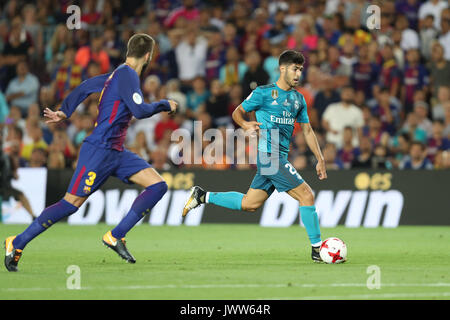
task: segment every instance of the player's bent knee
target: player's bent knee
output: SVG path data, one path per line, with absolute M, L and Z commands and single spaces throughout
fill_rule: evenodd
M 310 206 L 314 205 L 315 200 L 314 195 L 311 191 L 308 190 L 302 194 L 301 199 L 300 198 L 301 205 L 306 206 Z
M 260 208 L 262 204 L 260 203 L 250 202 L 244 201 L 244 199 L 243 198 L 242 205 L 242 210 L 252 212 L 256 211 L 259 207 Z
M 74 206 L 79 208 L 87 199 L 87 197 L 81 197 L 73 195 L 67 192 L 63 199 Z

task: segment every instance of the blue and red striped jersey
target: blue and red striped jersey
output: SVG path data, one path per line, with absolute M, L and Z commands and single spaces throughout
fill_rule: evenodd
M 98 107 L 98 114 L 94 131 L 84 140 L 105 148 L 122 151 L 125 138 L 132 116 L 140 119 L 149 117 L 161 111 L 170 111 L 170 103 L 166 100 L 162 100 L 148 104 L 143 102 L 143 96 L 140 87 L 139 77 L 135 70 L 126 64 L 122 64 L 111 73 L 102 75 L 86 80 L 71 92 L 63 102 L 60 111 L 64 112 L 68 118 L 72 115 L 78 105 L 90 94 L 96 92 L 101 92 Z

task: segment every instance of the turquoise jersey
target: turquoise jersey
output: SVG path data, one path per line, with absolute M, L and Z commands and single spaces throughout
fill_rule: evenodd
M 262 122 L 258 145 L 258 150 L 261 152 L 274 153 L 279 152 L 280 157 L 286 158 L 288 154 L 290 141 L 294 128 L 295 122 L 304 123 L 309 123 L 309 119 L 307 113 L 307 107 L 306 102 L 302 94 L 293 89 L 286 91 L 280 88 L 275 83 L 267 85 L 260 86 L 253 90 L 251 94 L 242 102 L 242 106 L 246 112 L 256 111 L 255 112 L 257 122 Z

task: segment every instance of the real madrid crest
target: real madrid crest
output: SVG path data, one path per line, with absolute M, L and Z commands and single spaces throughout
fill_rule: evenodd
M 271 95 L 273 99 L 277 99 L 278 97 L 278 91 L 276 90 L 272 90 Z

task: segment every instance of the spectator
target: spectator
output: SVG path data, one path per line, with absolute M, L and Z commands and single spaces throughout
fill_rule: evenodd
M 150 159 L 150 151 L 146 140 L 146 136 L 144 131 L 139 131 L 136 136 L 134 143 L 134 144 L 129 147 L 130 150 L 138 155 L 143 159 L 147 161 L 151 160 Z
M 323 149 L 323 153 L 325 164 L 327 170 L 334 170 L 343 169 L 344 165 L 337 156 L 336 146 L 332 143 L 327 143 Z
M 161 113 L 161 117 L 160 121 L 156 124 L 155 128 L 154 139 L 156 143 L 160 142 L 163 138 L 167 131 L 171 132 L 175 130 L 179 127 L 178 125 L 171 116 L 167 113 Z
M 248 67 L 245 63 L 239 60 L 239 53 L 236 47 L 232 46 L 227 48 L 226 55 L 226 61 L 225 65 L 220 68 L 220 81 L 228 88 L 236 84 L 240 83 Z
M 360 147 L 359 145 L 360 152 L 358 156 L 353 160 L 351 167 L 354 168 L 363 168 L 367 169 L 372 167 L 372 145 L 368 137 L 362 137 L 360 140 Z
M 414 112 L 410 112 L 407 116 L 406 120 L 400 132 L 403 133 L 408 133 L 414 142 L 415 141 L 419 141 L 423 143 L 425 143 L 427 139 L 427 132 L 418 126 L 419 122 L 419 118 L 417 114 Z
M 432 123 L 428 118 L 428 106 L 427 102 L 419 101 L 414 104 L 414 112 L 417 116 L 418 120 L 418 127 L 426 132 L 427 136 L 430 136 L 432 133 Z
M 423 21 L 420 28 L 420 48 L 421 53 L 427 60 L 431 59 L 431 49 L 433 41 L 437 38 L 438 32 L 436 28 L 434 26 L 434 19 L 433 15 L 429 14 L 431 15 L 426 16 Z
M 353 104 L 354 90 L 352 87 L 348 86 L 342 89 L 341 94 L 341 102 L 330 104 L 326 109 L 323 115 L 322 124 L 327 132 L 327 141 L 335 144 L 337 148 L 341 148 L 343 139 L 342 136 L 345 127 L 352 127 L 354 131 L 353 145 L 357 147 L 358 141 L 358 136 L 361 136 L 361 129 L 364 123 L 363 120 L 363 116 L 361 110 Z
M 183 6 L 177 8 L 171 11 L 167 17 L 164 22 L 165 27 L 170 28 L 176 26 L 177 22 L 178 19 L 183 18 L 187 20 L 188 21 L 195 21 L 199 19 L 199 14 L 200 14 L 199 10 L 195 7 L 195 1 L 193 0 L 183 0 Z
M 186 115 L 190 118 L 194 118 L 198 108 L 204 105 L 209 96 L 209 92 L 206 87 L 204 79 L 198 76 L 193 82 L 193 90 L 187 94 L 187 106 Z
M 444 125 L 445 127 L 443 135 L 446 137 L 450 139 L 450 101 L 446 101 L 443 106 L 444 108 L 445 116 Z
M 28 167 L 33 168 L 35 168 L 46 167 L 47 159 L 47 155 L 46 150 L 45 150 L 41 148 L 34 148 L 31 153 L 30 158 L 28 163 Z
M 258 86 L 267 84 L 269 80 L 269 76 L 268 74 L 261 65 L 261 59 L 260 55 L 257 50 L 252 52 L 248 53 L 246 57 L 245 62 L 248 68 L 243 77 L 241 84 L 243 88 L 243 95 L 247 96 Z
M 173 29 L 168 32 L 168 37 L 171 47 L 169 51 L 162 53 L 159 57 L 158 62 L 162 71 L 163 76 L 165 81 L 178 77 L 178 72 L 179 74 L 176 55 L 176 49 L 181 41 L 182 36 L 183 32 L 178 29 Z
M 9 107 L 5 97 L 1 91 L 0 92 L 0 132 L 1 130 L 1 124 L 5 123 L 6 120 L 9 113 Z
M 215 127 L 227 126 L 231 125 L 232 120 L 228 113 L 229 96 L 224 92 L 221 82 L 217 78 L 211 82 L 210 91 L 210 95 L 205 103 L 204 110 L 211 116 L 214 128 Z
M 441 86 L 450 86 L 450 61 L 446 60 L 444 56 L 444 48 L 439 42 L 435 41 L 432 46 L 432 53 L 431 72 L 432 94 L 435 95 L 437 94 L 437 89 Z
M 359 148 L 353 146 L 353 128 L 351 127 L 345 127 L 344 130 L 343 135 L 343 139 L 342 148 L 338 150 L 337 156 L 338 158 L 342 163 L 344 168 L 348 169 L 351 168 L 352 162 L 359 156 L 360 152 Z
M 394 168 L 399 168 L 400 164 L 401 163 L 405 161 L 406 157 L 409 157 L 409 151 L 411 142 L 411 138 L 409 134 L 405 132 L 399 135 L 393 139 L 393 143 L 392 144 L 391 149 L 393 153 L 392 164 Z
M 73 41 L 68 30 L 66 24 L 58 24 L 55 29 L 52 36 L 45 49 L 45 59 L 47 66 L 47 71 L 52 72 L 57 66 L 61 64 L 64 58 L 64 53 L 67 48 L 73 46 Z
M 269 83 L 274 83 L 278 80 L 280 73 L 279 69 L 278 62 L 279 57 L 283 50 L 283 47 L 279 44 L 271 46 L 271 55 L 266 58 L 265 59 L 263 65 L 264 70 L 268 73 L 269 77 Z
M 1 89 L 6 88 L 8 82 L 16 76 L 16 67 L 19 62 L 25 60 L 27 55 L 32 53 L 32 42 L 31 38 L 25 31 L 22 26 L 22 19 L 18 16 L 12 20 L 11 25 L 11 32 L 7 35 L 7 39 L 3 49 L 2 56 L 2 62 L 0 65 L 4 65 L 4 67 L 1 71 L 0 74 L 2 78 Z
M 21 158 L 28 161 L 31 157 L 31 155 L 34 149 L 40 149 L 47 150 L 48 146 L 46 142 L 43 139 L 43 134 L 42 130 L 39 125 L 38 119 L 30 119 L 28 127 L 27 134 L 29 137 L 30 141 L 25 143 L 21 151 Z
M 323 114 L 326 109 L 328 105 L 339 102 L 340 100 L 340 96 L 338 92 L 334 88 L 333 78 L 330 76 L 325 76 L 322 81 L 322 86 L 320 91 L 318 91 L 314 99 L 314 103 L 313 107 L 317 112 L 318 118 L 321 122 Z
M 434 26 L 437 30 L 441 30 L 440 19 L 441 21 L 441 13 L 443 9 L 448 7 L 448 3 L 446 1 L 440 0 L 429 0 L 422 3 L 419 9 L 419 19 L 421 20 L 425 19 L 429 14 L 433 15 L 434 19 Z
M 206 57 L 205 67 L 206 71 L 206 80 L 210 81 L 219 77 L 220 68 L 225 64 L 225 48 L 223 42 L 223 38 L 220 30 L 216 29 L 212 29 L 212 30 L 208 32 L 208 49 Z
M 378 67 L 374 62 L 370 60 L 369 51 L 369 45 L 360 45 L 358 53 L 358 61 L 352 65 L 352 74 L 350 78 L 351 84 L 355 89 L 355 90 L 364 92 L 366 99 L 372 98 L 373 94 L 373 88 L 377 81 L 379 76 L 380 71 Z
M 103 38 L 100 36 L 96 36 L 91 40 L 90 45 L 86 45 L 79 48 L 76 54 L 75 58 L 75 62 L 84 68 L 87 68 L 90 62 L 96 62 L 100 67 L 100 71 L 102 74 L 107 73 L 110 69 L 110 64 L 109 57 L 107 53 L 103 48 Z
M 50 169 L 64 169 L 66 166 L 65 159 L 63 153 L 58 151 L 51 151 L 53 152 L 49 152 L 47 162 L 47 168 Z
M 398 1 L 395 1 L 396 11 L 397 12 L 402 12 L 406 17 L 408 19 L 409 25 L 411 28 L 416 30 L 418 26 L 418 19 L 419 21 L 418 12 L 421 4 L 419 0 L 402 0 Z M 432 14 L 431 17 L 433 17 Z
M 118 67 L 124 59 L 126 50 L 126 44 L 117 37 L 116 31 L 113 26 L 108 28 L 104 31 L 103 42 L 103 47 L 109 58 L 110 63 L 112 68 Z M 110 6 L 106 4 L 110 2 L 105 2 L 105 6 Z
M 437 95 L 437 102 L 433 105 L 432 110 L 432 119 L 435 120 L 442 120 L 442 122 L 445 118 L 444 103 L 448 101 L 450 101 L 450 87 L 448 86 L 441 86 L 438 88 Z
M 405 161 L 400 164 L 400 169 L 415 169 L 413 170 L 422 169 L 433 169 L 433 165 L 427 157 L 426 159 L 426 148 L 424 144 L 415 140 L 410 146 L 409 157 L 405 159 Z
M 9 104 L 14 105 L 19 107 L 21 111 L 23 117 L 25 117 L 28 111 L 30 104 L 38 102 L 39 82 L 36 76 L 29 72 L 27 63 L 24 61 L 22 61 L 17 64 L 16 72 L 18 76 L 10 82 L 6 91 L 6 98 Z
M 274 44 L 279 43 L 287 38 L 289 31 L 289 27 L 283 22 L 286 16 L 286 12 L 283 10 L 278 10 L 274 16 L 274 21 L 272 27 L 263 34 L 265 38 L 269 39 L 270 43 Z M 303 24 L 300 20 L 298 27 L 305 32 L 312 32 L 309 24 L 306 20 Z M 291 40 L 288 40 L 288 45 L 287 43 L 288 48 L 295 48 L 300 43 L 290 43 L 295 40 L 291 38 Z M 304 39 L 305 42 L 308 39 Z M 311 24 L 314 25 L 314 22 Z M 317 38 L 316 41 L 317 43 Z
M 394 104 L 391 103 L 389 90 L 386 88 L 382 88 L 379 93 L 377 99 L 376 99 L 378 103 L 372 109 L 372 115 L 380 120 L 382 125 L 382 131 L 388 132 L 391 136 L 395 134 L 397 125 L 400 121 L 400 116 L 399 111 Z
M 178 70 L 178 78 L 183 82 L 189 85 L 196 76 L 205 76 L 205 65 L 208 42 L 203 36 L 199 36 L 196 27 L 191 27 L 186 30 L 185 37 L 176 47 L 175 52 Z
M 56 70 L 56 72 L 53 78 L 53 89 L 55 93 L 55 97 L 57 101 L 62 101 L 66 96 L 70 92 L 80 84 L 82 80 L 82 67 L 75 63 L 75 49 L 71 47 L 67 47 L 64 53 L 64 59 L 61 64 Z
M 382 66 L 378 83 L 380 87 L 385 87 L 390 88 L 390 95 L 394 97 L 399 97 L 400 93 L 402 76 L 401 71 L 394 57 L 393 50 L 393 46 L 390 44 L 385 44 L 381 50 L 382 62 Z
M 418 49 L 408 49 L 406 55 L 407 64 L 403 72 L 404 77 L 403 77 L 402 100 L 404 107 L 404 111 L 408 113 L 412 111 L 413 101 L 414 92 L 418 90 L 424 90 L 428 85 L 429 80 L 427 71 L 424 65 L 420 64 L 420 53 Z
M 442 10 L 441 21 L 441 33 L 439 39 L 439 41 L 444 48 L 444 55 L 446 60 L 450 60 L 450 10 L 449 8 Z
M 432 133 L 431 137 L 428 139 L 427 144 L 428 149 L 427 150 L 427 156 L 430 161 L 434 163 L 436 154 L 439 150 L 446 151 L 450 151 L 450 139 L 449 139 L 443 135 L 444 130 L 444 126 L 443 122 L 439 121 L 433 122 Z
M 403 51 L 407 51 L 411 49 L 419 49 L 420 44 L 419 41 L 419 36 L 417 32 L 409 27 L 409 22 L 405 14 L 397 14 L 395 25 L 396 29 L 401 32 L 401 39 L 400 46 Z

